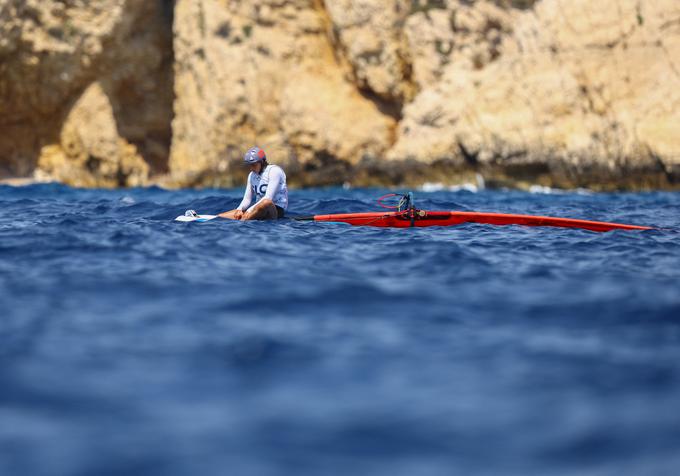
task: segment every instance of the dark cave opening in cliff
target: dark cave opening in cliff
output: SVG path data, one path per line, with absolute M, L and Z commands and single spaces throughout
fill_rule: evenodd
M 175 0 L 157 0 L 149 3 L 144 14 L 137 19 L 130 41 L 149 44 L 148 48 L 158 57 L 152 58 L 157 66 L 145 71 L 142 66 L 139 74 L 126 77 L 109 85 L 117 126 L 121 137 L 136 147 L 138 152 L 149 166 L 151 176 L 167 173 L 172 139 L 172 123 L 174 116 L 174 65 L 173 28 Z

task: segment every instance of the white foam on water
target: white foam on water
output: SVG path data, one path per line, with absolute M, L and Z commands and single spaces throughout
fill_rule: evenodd
M 479 192 L 479 188 L 477 185 L 470 183 L 466 183 L 458 185 L 452 185 L 448 186 L 441 183 L 427 182 L 420 187 L 420 191 L 426 192 L 449 191 L 453 192 L 464 191 L 475 193 Z
M 477 186 L 479 190 L 483 190 L 486 188 L 485 181 L 484 177 L 480 174 L 478 173 L 477 172 L 476 177 Z
M 529 187 L 529 192 L 533 194 L 562 194 L 575 193 L 581 195 L 591 195 L 595 193 L 590 190 L 581 188 L 573 189 L 570 190 L 554 188 L 540 185 L 533 185 Z
M 471 183 L 467 182 L 462 184 L 452 185 L 444 185 L 443 183 L 435 182 L 426 182 L 421 186 L 420 190 L 424 192 L 449 191 L 453 192 L 464 191 L 475 193 L 486 189 L 484 177 L 480 174 L 476 174 L 476 183 Z
M 529 192 L 533 194 L 555 194 L 564 193 L 564 191 L 546 186 L 538 185 L 531 185 L 529 188 Z

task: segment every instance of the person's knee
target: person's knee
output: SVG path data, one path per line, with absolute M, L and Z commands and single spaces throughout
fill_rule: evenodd
M 263 199 L 254 206 L 249 212 L 244 215 L 243 220 L 263 220 L 277 218 L 277 213 L 276 208 L 274 204 L 271 200 L 267 199 Z
M 262 199 L 250 209 L 250 212 L 253 213 L 262 212 L 260 211 L 266 210 L 274 205 L 272 201 L 268 199 Z

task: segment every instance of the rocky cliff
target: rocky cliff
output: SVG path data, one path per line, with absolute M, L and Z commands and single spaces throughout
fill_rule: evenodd
M 38 178 L 49 178 L 80 186 L 125 186 L 148 183 L 149 171 L 161 173 L 167 170 L 173 105 L 172 2 L 136 0 L 0 0 L 0 173 L 4 176 L 24 176 L 36 174 Z
M 567 187 L 584 186 L 599 188 L 677 187 L 680 175 L 680 2 L 672 0 L 590 2 L 586 0 L 546 1 L 536 3 L 533 9 L 515 15 L 511 23 L 512 33 L 503 37 L 494 59 L 482 67 L 461 68 L 456 62 L 447 66 L 436 84 L 423 90 L 407 108 L 400 124 L 397 143 L 387 152 L 391 159 L 411 157 L 422 162 L 453 158 L 462 166 L 472 167 L 505 182 L 530 181 Z
M 680 188 L 680 3 L 675 0 L 539 0 L 153 0 L 0 0 L 0 176 L 31 176 L 85 186 L 125 186 L 158 183 L 169 185 L 230 185 L 242 182 L 243 170 L 237 165 L 242 152 L 255 143 L 265 148 L 273 162 L 284 164 L 292 184 L 415 184 L 425 181 L 456 183 L 480 173 L 490 184 L 522 186 L 532 183 L 565 187 L 585 186 L 600 189 Z

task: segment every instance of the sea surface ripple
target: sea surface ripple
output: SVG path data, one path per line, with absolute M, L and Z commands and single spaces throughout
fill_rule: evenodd
M 236 207 L 242 190 L 82 190 L 49 184 L 0 189 L 0 474 L 52 476 L 134 474 L 195 475 L 450 475 L 454 474 L 557 475 L 679 474 L 680 450 L 680 193 L 610 194 L 440 191 L 415 193 L 419 208 L 539 214 L 657 226 L 653 231 L 596 233 L 569 229 L 468 225 L 441 228 L 387 229 L 295 221 L 178 223 L 172 220 L 187 209 L 211 214 Z M 373 211 L 382 189 L 332 189 L 292 190 L 289 215 Z

